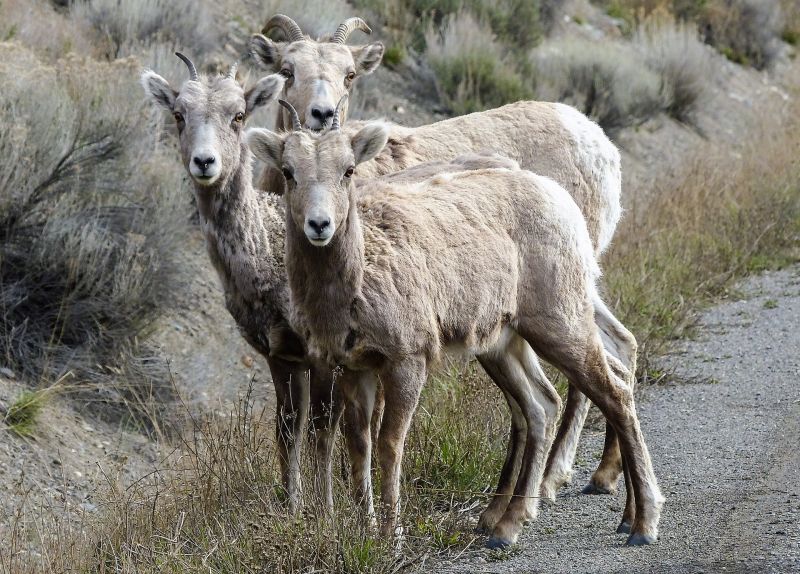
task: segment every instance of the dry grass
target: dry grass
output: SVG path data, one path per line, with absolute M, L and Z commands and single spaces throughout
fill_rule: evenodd
M 668 179 L 651 192 L 652 201 L 642 206 L 631 206 L 615 238 L 615 242 L 604 264 L 608 299 L 640 341 L 643 375 L 647 367 L 647 356 L 662 351 L 669 340 L 682 334 L 692 325 L 693 312 L 710 300 L 725 293 L 732 282 L 744 275 L 800 259 L 797 247 L 800 236 L 800 164 L 797 159 L 800 148 L 797 121 L 799 105 L 793 102 L 788 109 L 775 109 L 759 114 L 759 121 L 742 128 L 749 139 L 740 151 L 732 152 L 728 147 L 707 143 L 702 145 L 675 178 Z

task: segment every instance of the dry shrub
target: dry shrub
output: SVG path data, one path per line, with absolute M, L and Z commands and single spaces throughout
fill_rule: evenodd
M 716 48 L 732 61 L 762 69 L 771 64 L 779 50 L 779 41 L 782 31 L 782 20 L 779 0 L 710 0 L 698 19 L 701 29 L 707 42 Z
M 175 246 L 186 222 L 181 180 L 162 154 L 152 154 L 152 142 L 136 82 L 139 66 L 131 61 L 103 64 L 75 58 L 61 59 L 56 67 L 45 66 L 31 52 L 13 44 L 0 44 L 0 148 L 4 159 L 0 175 L 0 346 L 4 363 L 35 380 L 57 380 L 70 371 L 81 381 L 92 381 L 92 397 L 117 404 L 144 401 L 168 379 L 164 364 L 142 339 L 169 298 L 169 292 L 175 266 Z
M 780 49 L 779 40 L 789 29 L 789 39 L 793 37 L 792 30 L 800 30 L 791 26 L 790 21 L 784 19 L 781 8 L 787 8 L 789 17 L 797 12 L 797 3 L 790 0 L 606 0 L 604 3 L 609 14 L 624 20 L 627 29 L 632 31 L 645 19 L 654 13 L 670 13 L 679 20 L 693 22 L 698 25 L 703 40 L 714 47 L 731 60 L 744 65 L 751 65 L 761 69 L 771 64 Z
M 789 110 L 776 109 L 759 114 L 759 119 L 742 128 L 748 139 L 742 149 L 734 153 L 729 148 L 711 143 L 702 144 L 677 177 L 663 182 L 651 193 L 653 198 L 647 205 L 631 210 L 623 221 L 604 265 L 608 299 L 620 313 L 620 318 L 633 330 L 641 344 L 643 369 L 647 367 L 647 356 L 662 350 L 665 342 L 681 334 L 691 322 L 691 312 L 711 298 L 723 294 L 732 281 L 746 274 L 782 265 L 798 259 L 797 245 L 800 238 L 800 166 L 797 161 L 800 139 L 797 121 L 799 108 L 795 102 Z
M 537 79 L 537 96 L 543 100 L 564 102 L 573 105 L 594 119 L 606 130 L 613 133 L 624 127 L 640 123 L 664 109 L 660 76 L 649 68 L 643 56 L 635 51 L 608 40 L 594 42 L 585 39 L 565 37 L 545 43 L 533 55 Z
M 426 35 L 427 53 L 429 62 L 437 76 L 437 87 L 445 104 L 457 115 L 495 107 L 511 102 L 532 97 L 530 88 L 508 60 L 505 51 L 497 41 L 489 28 L 481 24 L 470 12 L 462 11 L 449 17 L 441 34 L 431 27 Z
M 712 69 L 709 49 L 701 42 L 695 25 L 686 23 L 677 23 L 671 18 L 652 17 L 645 20 L 637 30 L 634 39 L 634 47 L 643 54 L 648 67 L 660 76 L 662 104 L 668 114 L 681 121 L 690 123 L 699 109 L 703 106 Z
M 286 14 L 293 18 L 300 26 L 304 33 L 317 37 L 332 34 L 338 25 L 347 18 L 356 15 L 364 15 L 355 13 L 354 9 L 344 0 L 269 0 L 259 3 L 261 15 L 257 26 L 263 26 L 267 19 L 276 14 Z M 366 36 L 354 33 L 351 43 L 363 41 Z
M 196 58 L 221 44 L 219 18 L 214 3 L 208 1 L 186 0 L 78 0 L 71 5 L 71 13 L 75 19 L 87 24 L 95 30 L 106 47 L 107 57 L 114 58 L 131 55 L 153 43 L 169 43 Z
M 90 55 L 95 53 L 95 48 L 85 36 L 81 27 L 72 18 L 60 11 L 55 10 L 51 2 L 47 0 L 3 0 L 0 4 L 0 41 L 16 41 L 25 45 L 51 61 L 70 53 Z

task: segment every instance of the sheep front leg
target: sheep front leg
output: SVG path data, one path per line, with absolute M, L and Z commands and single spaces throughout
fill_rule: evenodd
M 332 460 L 335 435 L 343 409 L 343 401 L 338 389 L 334 385 L 334 378 L 332 369 L 325 364 L 312 366 L 310 377 L 310 418 L 314 451 L 315 484 L 315 494 L 328 512 L 333 510 Z
M 374 509 L 371 476 L 371 467 L 372 445 L 370 423 L 374 408 L 377 383 L 376 377 L 372 373 L 365 371 L 358 372 L 345 369 L 337 382 L 344 402 L 344 434 L 351 463 L 351 484 L 356 502 L 362 505 L 366 515 L 371 521 L 374 517 Z
M 299 509 L 301 498 L 300 462 L 303 433 L 307 423 L 309 396 L 308 370 L 306 366 L 272 357 L 267 359 L 277 398 L 276 415 L 276 436 L 283 486 L 287 494 L 289 510 L 293 514 Z
M 388 537 L 396 534 L 397 522 L 399 515 L 399 501 L 402 458 L 406 439 L 414 413 L 416 409 L 421 391 L 427 376 L 427 367 L 424 357 L 410 357 L 400 362 L 389 365 L 381 371 L 385 403 L 381 429 L 378 440 L 378 458 L 381 471 L 381 486 L 382 520 L 380 530 L 382 536 Z

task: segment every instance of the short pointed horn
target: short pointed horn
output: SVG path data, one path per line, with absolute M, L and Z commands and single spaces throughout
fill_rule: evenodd
M 232 64 L 227 75 L 227 77 L 231 79 L 235 79 L 239 64 L 238 61 Z
M 333 35 L 331 43 L 344 44 L 349 36 L 353 31 L 358 30 L 365 32 L 367 34 L 371 34 L 372 30 L 362 18 L 358 17 L 352 17 L 342 22 Z
M 294 20 L 287 16 L 280 14 L 278 14 L 269 19 L 262 30 L 263 35 L 267 35 L 270 30 L 274 28 L 277 28 L 283 31 L 287 39 L 292 42 L 302 40 L 304 39 L 304 35 L 300 27 Z
M 293 129 L 295 131 L 302 131 L 302 125 L 300 121 L 298 113 L 294 107 L 288 102 L 284 100 L 280 99 L 278 101 L 281 106 L 288 110 L 291 116 Z
M 335 131 L 340 129 L 340 114 L 341 108 L 348 98 L 348 94 L 344 94 L 338 103 L 335 109 L 333 117 L 332 116 L 330 131 Z
M 175 55 L 185 63 L 189 70 L 190 80 L 195 81 L 199 80 L 199 76 L 196 68 L 192 61 L 186 56 L 179 52 L 176 52 Z

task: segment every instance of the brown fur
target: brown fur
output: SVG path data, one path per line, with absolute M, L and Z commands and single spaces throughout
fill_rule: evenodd
M 279 136 L 257 129 L 248 137 L 258 156 L 291 174 L 287 213 L 286 262 L 293 304 L 291 322 L 306 337 L 311 353 L 355 371 L 374 371 L 380 375 L 387 401 L 377 449 L 383 477 L 384 533 L 394 530 L 399 492 L 399 471 L 405 436 L 425 378 L 445 347 L 456 345 L 503 369 L 502 359 L 510 349 L 507 338 L 519 335 L 563 372 L 583 391 L 605 399 L 604 410 L 617 431 L 624 433 L 627 458 L 638 470 L 632 474 L 638 502 L 633 534 L 651 539 L 656 531 L 661 500 L 633 410 L 610 405 L 632 404 L 628 385 L 617 381 L 607 364 L 594 318 L 596 293 L 594 282 L 599 274 L 585 222 L 571 198 L 553 181 L 520 170 L 494 169 L 439 175 L 416 184 L 376 182 L 357 189 L 347 176 L 348 168 L 378 153 L 376 142 L 387 142 L 379 126 L 368 126 L 353 136 L 337 131 L 314 137 L 304 132 Z M 551 434 L 541 424 L 554 393 L 549 383 L 536 398 L 509 366 L 508 377 L 494 376 L 495 383 L 510 391 L 524 411 L 529 433 L 514 498 L 493 530 L 493 539 L 503 544 L 515 541 L 524 520 L 535 514 L 535 505 L 526 498 L 536 493 Z M 330 218 L 322 232 L 308 223 L 311 216 Z

